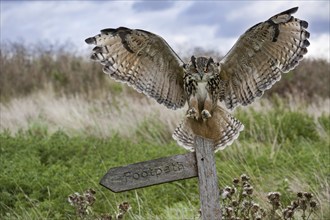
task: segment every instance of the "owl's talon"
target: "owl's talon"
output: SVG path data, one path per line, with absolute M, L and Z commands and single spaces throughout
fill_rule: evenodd
M 195 108 L 192 108 L 188 110 L 187 113 L 186 117 L 191 118 L 198 120 L 199 116 L 199 115 Z
M 202 118 L 204 121 L 211 117 L 211 115 L 209 111 L 204 109 L 201 114 L 202 116 Z

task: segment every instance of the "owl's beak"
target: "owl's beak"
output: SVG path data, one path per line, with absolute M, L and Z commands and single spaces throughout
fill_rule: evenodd
M 202 72 L 198 72 L 199 75 L 201 80 L 203 79 L 204 73 Z

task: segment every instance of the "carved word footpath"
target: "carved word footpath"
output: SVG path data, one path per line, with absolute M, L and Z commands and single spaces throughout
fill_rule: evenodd
M 142 178 L 150 178 L 154 177 L 158 178 L 160 176 L 169 174 L 171 172 L 182 172 L 185 168 L 182 162 L 177 162 L 175 163 L 166 164 L 163 166 L 154 168 L 150 168 L 140 171 L 142 170 L 136 171 L 129 171 L 124 173 L 123 176 L 124 176 L 126 181 L 125 182 L 138 180 Z
M 179 155 L 142 162 L 119 167 L 111 168 L 107 173 L 101 180 L 100 184 L 114 192 L 120 192 L 152 185 L 184 179 L 195 177 L 198 175 L 197 170 L 196 158 L 194 153 L 186 153 L 188 154 Z

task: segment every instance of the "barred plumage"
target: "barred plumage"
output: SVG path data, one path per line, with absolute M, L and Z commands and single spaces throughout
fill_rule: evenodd
M 214 142 L 215 151 L 224 149 L 228 145 L 232 144 L 233 141 L 238 138 L 240 132 L 244 129 L 244 125 L 219 106 L 217 106 L 211 112 L 212 116 L 212 120 L 208 120 L 204 121 L 201 117 L 197 120 L 192 118 L 186 117 L 183 121 L 175 130 L 173 134 L 173 138 L 177 141 L 179 145 L 189 150 L 194 150 L 194 144 L 195 136 L 201 136 L 205 138 L 213 140 Z
M 220 101 L 224 101 L 227 108 L 232 109 L 240 104 L 247 105 L 253 102 L 256 98 L 261 96 L 265 90 L 269 89 L 273 84 L 280 80 L 281 74 L 289 71 L 298 65 L 299 62 L 307 52 L 306 48 L 310 44 L 308 40 L 310 34 L 306 30 L 308 23 L 293 17 L 291 14 L 295 13 L 299 9 L 296 7 L 278 14 L 265 21 L 254 26 L 244 33 L 238 40 L 234 46 L 224 58 L 220 62 L 220 73 L 217 75 L 224 84 L 220 92 Z
M 173 134 L 174 139 L 181 145 L 188 149 L 193 150 L 194 146 L 194 137 L 197 135 L 214 140 L 215 150 L 222 149 L 233 142 L 238 136 L 244 127 L 238 120 L 234 118 L 219 105 L 219 101 L 223 102 L 228 109 L 233 109 L 240 104 L 247 105 L 251 103 L 281 78 L 281 74 L 289 71 L 295 67 L 307 52 L 309 34 L 306 30 L 308 23 L 291 16 L 299 9 L 296 7 L 275 15 L 264 22 L 258 23 L 246 31 L 238 40 L 230 51 L 220 62 L 216 62 L 211 58 L 192 56 L 190 62 L 185 64 L 167 43 L 159 36 L 147 31 L 122 27 L 115 29 L 103 29 L 100 34 L 86 39 L 86 43 L 96 45 L 90 58 L 104 65 L 103 71 L 114 79 L 127 84 L 137 90 L 153 98 L 158 102 L 172 109 L 182 108 L 187 101 L 189 106 L 186 117 Z
M 100 34 L 85 40 L 88 44 L 96 44 L 90 59 L 100 62 L 104 66 L 103 71 L 115 80 L 126 83 L 138 91 L 143 93 L 155 99 L 160 103 L 172 109 L 182 108 L 185 103 L 186 96 L 183 90 L 183 62 L 161 37 L 143 30 L 134 30 L 123 27 L 115 29 L 103 29 Z

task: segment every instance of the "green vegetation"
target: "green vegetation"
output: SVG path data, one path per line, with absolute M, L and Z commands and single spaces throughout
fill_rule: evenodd
M 69 136 L 61 130 L 49 135 L 46 128 L 35 126 L 26 131 L 21 131 L 14 135 L 4 131 L 0 134 L 1 152 L 0 208 L 1 219 L 24 218 L 30 219 L 53 218 L 65 218 L 69 219 L 75 217 L 75 210 L 67 201 L 68 196 L 75 192 L 82 192 L 89 188 L 93 188 L 96 192 L 96 200 L 93 206 L 93 211 L 99 213 L 113 213 L 117 210 L 116 206 L 124 201 L 129 202 L 132 208 L 127 215 L 128 219 L 172 219 L 197 218 L 199 207 L 197 179 L 192 179 L 159 185 L 117 194 L 111 192 L 102 187 L 98 183 L 101 177 L 112 167 L 186 152 L 169 139 L 166 143 L 158 144 L 150 138 L 141 137 L 146 126 L 143 122 L 132 138 L 140 141 L 131 141 L 116 135 L 109 138 L 102 138 L 90 136 Z M 329 216 L 328 196 L 329 152 L 329 116 L 323 115 L 315 119 L 306 113 L 292 112 L 282 108 L 267 112 L 245 111 L 238 111 L 237 117 L 246 125 L 245 130 L 233 145 L 216 154 L 217 166 L 220 186 L 232 185 L 231 180 L 242 173 L 246 173 L 251 177 L 258 202 L 270 207 L 266 199 L 267 193 L 271 191 L 280 191 L 283 197 L 283 208 L 297 191 L 311 191 L 319 204 L 318 218 Z M 157 138 L 161 132 L 161 127 L 156 119 L 147 122 L 155 125 L 152 129 L 148 129 L 150 137 Z
M 0 113 L 0 219 L 76 219 L 87 214 L 89 218 L 114 216 L 118 214 L 125 214 L 126 219 L 199 219 L 199 204 L 198 183 L 196 178 L 164 184 L 116 194 L 100 186 L 99 181 L 109 168 L 187 152 L 172 140 L 171 135 L 183 116 L 185 109 L 171 111 L 127 87 L 110 80 L 102 73 L 100 66 L 88 60 L 88 55 L 81 55 L 71 47 L 35 46 L 28 46 L 17 43 L 2 44 L 0 51 Z M 272 205 L 267 198 L 268 193 L 275 191 L 281 193 L 281 209 L 284 210 L 299 192 L 311 192 L 317 204 L 317 215 L 313 215 L 311 219 L 330 219 L 329 196 L 329 175 L 330 125 L 329 104 L 330 86 L 329 62 L 322 60 L 305 60 L 293 71 L 284 75 L 282 80 L 266 93 L 263 99 L 246 108 L 239 108 L 233 113 L 246 127 L 233 145 L 216 154 L 217 171 L 221 190 L 232 185 L 232 179 L 244 173 L 251 177 L 250 182 L 253 187 L 254 201 L 267 210 L 272 210 Z M 217 57 L 221 56 L 213 52 L 198 49 L 194 52 Z M 83 208 L 88 206 L 90 213 L 85 213 L 75 201 L 80 199 L 84 200 Z M 83 192 L 90 192 L 87 197 Z

